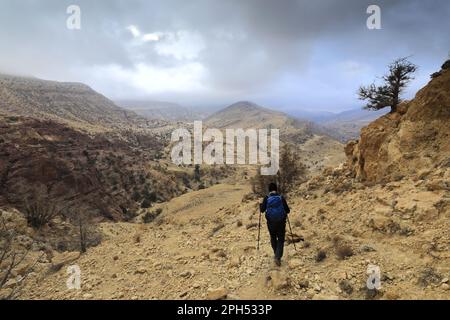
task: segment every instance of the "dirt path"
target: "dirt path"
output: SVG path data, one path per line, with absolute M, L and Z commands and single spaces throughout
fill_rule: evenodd
M 105 223 L 101 227 L 105 240 L 97 247 L 91 248 L 75 262 L 81 269 L 82 290 L 68 290 L 66 286 L 67 275 L 66 267 L 45 277 L 33 277 L 22 298 L 45 299 L 204 299 L 222 287 L 230 299 L 365 299 L 367 294 L 365 285 L 367 277 L 366 271 L 369 264 L 379 265 L 383 273 L 383 298 L 449 298 L 449 293 L 438 284 L 421 287 L 416 284 L 427 266 L 438 266 L 443 278 L 448 277 L 448 259 L 443 252 L 438 260 L 420 250 L 424 235 L 419 234 L 417 239 L 398 235 L 387 236 L 380 233 L 375 233 L 365 226 L 365 212 L 371 212 L 373 201 L 359 194 L 359 200 L 352 194 L 338 197 L 327 195 L 317 199 L 307 200 L 296 198 L 291 201 L 292 212 L 291 219 L 295 232 L 301 234 L 306 241 L 297 244 L 299 252 L 295 252 L 292 244 L 286 245 L 283 265 L 279 269 L 273 265 L 268 233 L 263 222 L 260 252 L 255 250 L 258 224 L 257 201 L 242 201 L 243 195 L 249 192 L 249 186 L 229 185 L 217 185 L 210 188 L 186 194 L 163 205 L 162 224 Z M 345 259 L 336 258 L 333 237 L 339 234 L 353 249 L 353 255 Z M 315 261 L 319 249 L 326 250 L 327 258 L 320 262 Z M 376 190 L 368 190 L 367 195 L 371 196 Z

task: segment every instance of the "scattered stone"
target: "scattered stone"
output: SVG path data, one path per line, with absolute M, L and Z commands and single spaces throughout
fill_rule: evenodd
M 376 249 L 369 245 L 363 245 L 360 247 L 360 251 L 363 252 L 375 252 L 376 250 Z
M 143 274 L 147 273 L 147 269 L 144 267 L 138 267 L 140 268 L 136 269 L 135 274 Z
M 31 271 L 32 268 L 34 263 L 32 262 L 26 262 L 28 263 L 21 264 L 15 271 L 17 275 L 24 276 Z
M 12 278 L 10 279 L 5 283 L 3 287 L 8 289 L 11 288 L 15 287 L 18 283 L 16 280 L 17 279 Z
M 302 289 L 307 289 L 309 286 L 309 281 L 306 279 L 302 279 L 304 280 L 300 280 L 298 283 L 299 287 Z
M 349 281 L 345 280 L 343 280 L 339 282 L 339 287 L 342 291 L 348 295 L 351 295 L 353 292 L 353 288 Z
M 54 255 L 52 259 L 52 267 L 54 270 L 58 270 L 62 268 L 63 266 L 72 262 L 76 260 L 80 257 L 80 253 L 78 252 L 66 252 L 62 253 L 54 253 Z
M 232 257 L 230 262 L 229 265 L 230 267 L 234 267 L 236 268 L 240 266 L 241 262 L 241 260 L 239 256 L 235 256 L 233 257 Z
M 258 223 L 250 223 L 246 225 L 246 229 L 248 230 L 258 227 Z
M 269 280 L 269 285 L 275 289 L 276 290 L 281 290 L 289 287 L 290 285 L 290 280 L 288 276 L 279 271 L 271 271 L 269 275 L 267 280 Z
M 313 295 L 312 300 L 339 300 L 339 297 L 338 297 L 334 295 L 328 295 L 320 293 L 316 293 L 318 294 Z
M 388 300 L 396 300 L 400 299 L 400 295 L 398 293 L 394 292 L 386 292 L 384 295 L 384 297 Z
M 296 258 L 289 260 L 288 265 L 290 269 L 296 269 L 302 266 L 303 265 L 303 261 L 300 259 L 294 259 Z
M 208 300 L 222 300 L 226 298 L 227 298 L 228 292 L 228 291 L 226 288 L 222 287 L 221 288 L 213 289 L 208 289 L 208 292 L 206 298 Z
M 179 294 L 180 299 L 181 298 L 182 298 L 188 295 L 189 292 L 187 291 L 185 291 Z
M 181 273 L 180 272 L 180 276 L 184 278 L 188 278 L 192 276 L 192 273 L 189 271 L 185 271 Z

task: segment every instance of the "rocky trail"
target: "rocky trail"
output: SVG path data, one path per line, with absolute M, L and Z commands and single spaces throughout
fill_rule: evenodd
M 305 240 L 297 243 L 297 252 L 291 244 L 286 244 L 282 267 L 278 268 L 273 264 L 268 232 L 263 218 L 260 250 L 256 251 L 258 212 L 258 202 L 247 195 L 251 189 L 247 186 L 221 184 L 207 189 L 186 194 L 160 206 L 164 210 L 159 218 L 150 224 L 128 223 L 102 223 L 101 228 L 103 235 L 103 242 L 79 257 L 69 254 L 61 255 L 65 266 L 56 272 L 41 273 L 36 271 L 31 276 L 21 298 L 46 299 L 372 299 L 396 299 L 425 298 L 448 299 L 450 295 L 448 279 L 450 270 L 448 210 L 437 212 L 433 204 L 443 200 L 448 201 L 448 191 L 411 191 L 412 181 L 405 181 L 396 185 L 396 192 L 389 191 L 392 186 L 364 188 L 338 194 L 329 193 L 318 196 L 312 193 L 308 196 L 293 195 L 288 199 L 292 208 L 291 221 L 295 235 Z M 402 222 L 400 229 L 393 227 L 392 213 L 409 208 L 392 209 L 388 203 L 394 198 L 408 195 L 420 203 Z M 372 264 L 381 267 L 381 289 L 377 291 L 366 289 L 367 267 Z M 67 290 L 67 266 L 77 264 L 81 270 L 81 290 Z M 49 268 L 49 263 L 39 265 L 41 269 Z M 429 219 L 420 218 L 420 214 L 425 214 Z

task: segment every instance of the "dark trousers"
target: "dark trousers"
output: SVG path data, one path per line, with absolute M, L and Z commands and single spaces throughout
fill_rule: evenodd
M 276 259 L 281 259 L 283 255 L 284 244 L 285 240 L 285 235 L 286 219 L 279 221 L 267 221 L 268 228 L 270 235 L 271 241 L 271 245 L 273 249 L 274 253 Z

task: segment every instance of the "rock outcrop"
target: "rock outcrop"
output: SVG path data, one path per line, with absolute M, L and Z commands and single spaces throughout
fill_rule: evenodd
M 397 112 L 388 114 L 375 121 L 368 126 L 362 129 L 360 141 L 353 141 L 348 144 L 345 149 L 349 164 L 354 176 L 363 181 L 377 182 L 397 180 L 416 173 L 422 170 L 446 167 L 450 166 L 450 73 L 449 69 L 443 69 L 440 76 L 432 79 L 430 83 L 418 92 L 414 99 L 400 105 Z

